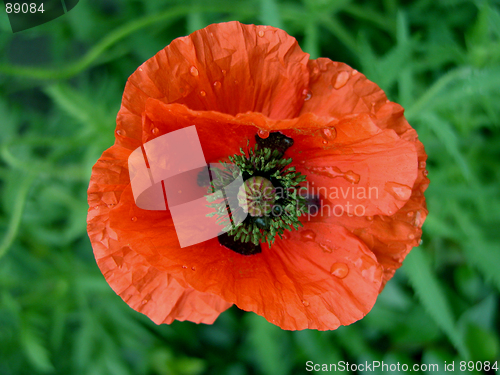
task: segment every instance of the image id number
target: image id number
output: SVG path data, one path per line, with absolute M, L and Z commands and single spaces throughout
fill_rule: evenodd
M 42 13 L 44 12 L 43 3 L 42 3 L 38 6 L 34 3 L 29 3 L 31 4 L 25 3 L 6 3 L 6 13 Z

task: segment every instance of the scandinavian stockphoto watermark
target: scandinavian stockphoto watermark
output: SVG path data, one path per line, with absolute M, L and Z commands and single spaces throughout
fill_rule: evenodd
M 282 207 L 278 205 L 257 213 L 256 208 L 267 206 L 262 204 L 250 208 L 247 202 L 274 202 L 290 196 L 303 195 L 307 208 L 303 214 L 310 220 L 318 216 L 365 216 L 366 212 L 363 201 L 379 198 L 377 187 L 366 188 L 361 186 L 318 187 L 307 182 L 299 187 L 285 189 L 279 186 L 263 186 L 259 189 L 250 189 L 253 195 L 247 201 L 248 181 L 244 181 L 242 173 L 236 165 L 231 163 L 213 163 L 207 164 L 195 126 L 194 125 L 162 135 L 147 142 L 133 151 L 128 159 L 129 171 L 132 191 L 136 205 L 141 209 L 150 210 L 170 211 L 179 243 L 182 248 L 209 240 L 238 227 L 249 215 L 256 216 L 286 215 L 298 211 L 300 207 Z M 229 172 L 232 177 L 222 186 L 216 186 L 208 193 L 207 184 L 199 181 L 213 182 L 216 175 Z M 230 218 L 230 225 L 223 226 L 214 214 L 214 203 L 221 207 L 223 216 Z
M 78 4 L 79 0 L 28 0 L 20 1 L 4 0 L 5 10 L 8 16 L 12 31 L 14 33 L 28 29 L 53 20 L 63 15 L 73 9 Z
M 139 208 L 147 210 L 169 210 L 171 215 L 179 242 L 182 248 L 214 238 L 232 229 L 220 225 L 216 218 L 209 214 L 213 213 L 212 203 L 218 201 L 222 202 L 227 216 L 231 216 L 231 225 L 236 226 L 244 221 L 248 214 L 239 208 L 237 201 L 228 198 L 228 194 L 234 194 L 244 182 L 241 173 L 234 164 L 236 177 L 226 186 L 207 194 L 207 187 L 198 181 L 213 181 L 212 175 L 213 171 L 224 168 L 220 163 L 212 163 L 207 165 L 196 129 L 194 125 L 157 137 L 134 150 L 129 157 L 128 162 L 131 185 L 135 203 Z
M 378 187 L 350 186 L 345 187 L 343 186 L 317 187 L 307 181 L 298 187 L 294 187 L 286 189 L 279 186 L 275 187 L 271 186 L 253 190 L 253 199 L 260 201 L 274 201 L 296 195 L 302 195 L 306 197 L 307 209 L 305 215 L 309 219 L 316 217 L 340 217 L 346 215 L 350 217 L 355 216 L 361 217 L 366 216 L 366 209 L 365 204 L 361 203 L 367 200 L 378 199 L 379 195 Z M 274 210 L 261 216 L 281 216 L 283 212 L 283 207 L 277 206 L 278 210 Z

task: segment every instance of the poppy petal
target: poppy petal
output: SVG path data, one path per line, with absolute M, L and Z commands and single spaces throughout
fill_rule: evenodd
M 393 275 L 396 269 L 400 267 L 405 257 L 413 247 L 418 246 L 422 234 L 421 229 L 427 214 L 424 192 L 429 184 L 425 169 L 427 156 L 415 130 L 408 123 L 404 117 L 404 109 L 398 104 L 389 101 L 380 87 L 346 64 L 323 58 L 309 61 L 311 98 L 304 103 L 301 113 L 313 112 L 318 115 L 337 119 L 347 116 L 354 116 L 361 113 L 370 114 L 378 127 L 383 130 L 391 129 L 402 139 L 413 144 L 417 155 L 417 166 L 412 166 L 417 175 L 414 184 L 404 184 L 412 187 L 409 199 L 397 212 L 391 209 L 393 215 L 379 216 L 372 213 L 364 217 L 330 217 L 325 220 L 348 228 L 361 238 L 374 253 L 379 261 L 384 267 L 384 285 Z M 391 159 L 392 168 L 398 167 L 399 163 Z M 400 176 L 397 172 L 392 176 Z
M 417 153 L 413 144 L 400 138 L 392 129 L 381 130 L 370 115 L 362 114 L 342 119 L 332 128 L 323 128 L 332 130 L 338 135 L 328 144 L 323 137 L 316 135 L 294 135 L 295 147 L 290 150 L 289 155 L 293 158 L 298 171 L 307 176 L 307 184 L 310 194 L 322 196 L 330 211 L 330 215 L 340 215 L 344 212 L 351 216 L 392 215 L 408 201 L 417 176 Z
M 422 234 L 422 226 L 428 213 L 425 198 L 423 194 L 429 185 L 426 168 L 427 155 L 422 144 L 418 139 L 416 131 L 409 125 L 403 115 L 404 109 L 398 104 L 390 102 L 381 106 L 375 114 L 377 118 L 377 125 L 381 128 L 393 129 L 402 138 L 414 143 L 418 154 L 418 169 L 417 178 L 413 186 L 411 198 L 395 215 L 388 217 L 375 216 L 372 221 L 355 229 L 355 233 L 364 240 L 377 257 L 379 261 L 384 267 L 384 279 L 383 286 L 394 274 L 412 248 L 419 245 Z
M 166 104 L 158 100 L 150 99 L 146 101 L 143 123 L 143 134 L 142 139 L 144 144 L 151 140 L 164 134 L 194 125 L 196 125 L 196 129 L 203 151 L 205 158 L 208 163 L 225 159 L 229 156 L 239 153 L 241 148 L 246 148 L 248 140 L 254 141 L 254 137 L 257 131 L 256 127 L 241 124 L 234 120 L 233 116 L 210 111 L 202 112 L 189 110 L 186 106 L 177 104 Z
M 412 248 L 418 246 L 422 235 L 422 226 L 428 213 L 423 193 L 428 185 L 428 180 L 420 169 L 418 178 L 413 188 L 411 197 L 407 203 L 393 215 L 389 216 L 378 215 L 361 217 L 335 216 L 325 216 L 317 219 L 323 222 L 342 226 L 349 230 L 361 239 L 376 256 L 378 261 L 384 267 L 383 287 L 387 281 L 391 279 L 397 269 L 401 266 L 403 261 Z
M 298 170 L 308 176 L 309 187 L 326 195 L 332 210 L 336 207 L 340 207 L 352 214 L 355 207 L 359 206 L 363 208 L 362 216 L 383 215 L 391 215 L 403 206 L 410 197 L 412 187 L 417 176 L 417 154 L 414 143 L 401 139 L 392 129 L 380 129 L 370 115 L 364 114 L 347 117 L 335 123 L 336 136 L 332 143 L 326 146 L 322 143 L 325 139 L 317 134 L 333 122 L 306 114 L 294 119 L 274 121 L 258 113 L 248 113 L 234 117 L 230 115 L 209 111 L 193 111 L 182 105 L 176 104 L 166 104 L 156 99 L 147 99 L 145 106 L 145 117 L 143 123 L 143 142 L 145 143 L 163 134 L 193 125 L 196 126 L 205 157 L 208 162 L 218 161 L 236 153 L 250 141 L 250 146 L 254 145 L 254 137 L 257 132 L 255 125 L 265 129 L 280 129 L 294 139 L 295 146 L 291 148 L 287 155 L 293 158 Z M 308 162 L 302 166 L 301 161 Z
M 285 329 L 292 330 L 310 328 L 325 330 L 348 324 L 360 319 L 370 310 L 375 301 L 382 279 L 382 269 L 371 252 L 357 237 L 342 227 L 323 223 L 308 223 L 298 232 L 287 233 L 286 239 L 279 240 L 270 248 L 263 244 L 263 253 L 247 256 L 241 255 L 221 246 L 216 239 L 180 249 L 170 215 L 158 212 L 153 215 L 141 214 L 141 210 L 129 204 L 133 199 L 130 189 L 125 189 L 120 203 L 111 213 L 111 226 L 122 240 L 146 259 L 150 264 L 163 272 L 174 274 L 177 279 L 183 277 L 190 286 L 201 292 L 218 295 L 244 310 L 253 311 Z M 132 216 L 138 219 L 134 222 L 125 219 Z
M 194 110 L 210 110 L 233 115 L 250 111 L 259 112 L 270 118 L 291 118 L 297 115 L 304 101 L 303 91 L 308 85 L 309 77 L 307 65 L 309 56 L 301 50 L 295 39 L 283 31 L 275 28 L 266 26 L 244 25 L 237 21 L 208 26 L 188 36 L 176 39 L 169 45 L 139 67 L 130 77 L 126 85 L 118 118 L 118 130 L 124 130 L 132 139 L 140 140 L 137 131 L 140 127 L 140 120 L 148 98 L 158 99 L 166 103 L 176 103 L 183 104 Z
M 127 161 L 130 151 L 115 145 L 104 153 L 93 169 L 89 193 L 88 233 L 93 247 L 97 263 L 108 283 L 117 294 L 134 309 L 147 315 L 156 323 L 170 323 L 174 320 L 187 320 L 197 323 L 213 323 L 220 313 L 224 311 L 232 305 L 219 297 L 196 291 L 187 285 L 184 281 L 175 279 L 169 274 L 153 267 L 140 255 L 135 252 L 118 239 L 115 232 L 110 226 L 109 215 L 118 203 L 123 191 L 129 184 Z
M 363 75 L 346 64 L 339 62 L 335 62 L 326 58 L 321 58 L 309 61 L 310 80 L 309 85 L 309 90 L 311 94 L 310 99 L 304 103 L 300 113 L 312 112 L 319 116 L 339 118 L 349 115 L 364 113 L 368 113 L 378 110 L 387 100 L 385 93 L 381 90 L 379 86 L 369 80 Z

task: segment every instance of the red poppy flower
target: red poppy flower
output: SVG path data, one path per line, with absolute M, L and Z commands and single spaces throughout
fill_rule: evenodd
M 246 311 L 252 311 L 284 329 L 293 330 L 309 328 L 327 330 L 359 320 L 370 311 L 379 293 L 412 248 L 418 245 L 427 212 L 423 193 L 428 184 L 425 167 L 427 157 L 414 129 L 405 120 L 402 107 L 390 101 L 377 85 L 349 66 L 323 58 L 312 60 L 300 48 L 295 39 L 277 28 L 229 23 L 211 25 L 188 36 L 177 39 L 139 67 L 127 81 L 117 121 L 115 144 L 104 153 L 93 168 L 88 194 L 89 205 L 88 230 L 98 265 L 110 286 L 134 309 L 145 314 L 158 324 L 181 320 L 209 323 L 233 304 Z M 307 194 L 318 202 L 323 211 L 315 215 L 309 211 L 299 218 L 303 225 L 297 230 L 286 231 L 270 246 L 263 240 L 259 245 L 259 252 L 244 256 L 218 237 L 183 249 L 179 245 L 170 211 L 141 210 L 135 203 L 131 187 L 127 160 L 132 152 L 154 138 L 192 125 L 196 126 L 206 162 L 214 163 L 240 153 L 240 148 L 251 149 L 270 134 L 279 134 L 294 144 L 281 148 L 280 156 L 292 159 L 291 165 L 306 178 Z

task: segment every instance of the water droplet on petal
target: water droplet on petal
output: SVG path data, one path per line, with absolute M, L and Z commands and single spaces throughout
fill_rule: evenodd
M 152 134 L 156 135 L 157 134 L 159 133 L 159 129 L 155 127 L 155 128 L 152 129 Z
M 412 190 L 409 186 L 402 184 L 394 182 L 387 182 L 385 185 L 385 191 L 392 195 L 396 199 L 404 201 L 408 200 L 411 196 Z
M 265 139 L 269 137 L 269 131 L 259 129 L 257 133 L 260 138 Z
M 258 32 L 258 36 L 262 38 L 263 36 L 264 38 L 265 32 L 262 30 L 261 30 Z
M 412 211 L 411 211 L 407 213 L 408 218 L 409 217 L 413 217 L 414 216 L 414 212 Z
M 131 218 L 131 221 L 135 222 L 136 220 L 137 222 L 137 216 L 136 218 L 135 216 Z
M 289 232 L 287 231 L 285 231 L 282 235 L 281 233 L 281 238 L 285 240 L 291 239 L 289 238 L 291 237 Z
M 227 71 L 223 69 L 221 71 L 224 76 L 227 74 Z
M 191 66 L 190 70 L 190 74 L 196 77 L 197 76 L 199 75 L 199 71 L 198 70 L 195 66 Z
M 335 89 L 339 89 L 343 87 L 344 87 L 348 80 L 350 75 L 349 72 L 345 71 L 340 71 L 342 72 L 339 72 L 333 85 Z
M 382 272 L 382 268 L 378 266 L 378 263 L 373 258 L 366 254 L 364 254 L 354 262 L 355 266 L 359 269 L 362 277 L 369 279 L 375 282 L 380 279 Z
M 337 262 L 332 265 L 330 270 L 331 274 L 341 279 L 345 278 L 348 274 L 349 273 L 349 269 L 347 265 L 345 263 Z
M 429 172 L 426 170 L 423 171 L 423 176 L 427 176 Z
M 205 97 L 206 96 L 206 92 L 203 90 L 200 91 L 200 96 Z
M 313 74 L 315 75 L 319 73 L 319 68 L 318 67 L 314 67 L 312 71 Z
M 97 205 L 98 206 L 94 206 L 95 211 L 96 210 L 99 210 L 100 207 Z
M 423 161 L 419 162 L 419 168 L 422 169 L 426 168 L 426 161 Z
M 351 74 L 353 76 L 359 73 L 357 70 L 353 70 Z
M 125 136 L 126 132 L 124 130 L 120 129 L 118 130 L 116 130 L 116 134 L 119 136 Z
M 183 269 L 187 269 L 188 267 L 185 265 L 182 266 Z
M 321 135 L 324 139 L 322 143 L 325 144 L 327 144 L 332 141 L 336 138 L 336 131 L 335 127 L 329 127 L 331 128 L 326 128 L 322 129 L 321 134 Z
M 218 89 L 221 88 L 221 82 L 219 81 L 215 81 L 213 84 L 214 88 Z
M 195 271 L 196 269 L 193 265 L 191 268 L 192 271 Z
M 304 89 L 302 93 L 302 94 L 304 97 L 304 101 L 307 101 L 311 99 L 312 95 L 311 91 L 307 89 Z
M 342 177 L 351 183 L 355 184 L 359 183 L 360 179 L 360 175 L 350 170 L 346 172 L 342 172 L 339 168 L 335 167 L 312 167 L 308 169 L 313 173 L 319 175 L 325 176 L 331 178 Z
M 373 221 L 373 216 L 368 216 L 365 218 L 369 221 Z
M 411 240 L 415 239 L 415 235 L 414 234 L 410 234 L 409 233 L 408 238 Z
M 355 184 L 359 183 L 360 177 L 360 176 L 352 171 L 349 171 L 344 174 L 344 178 L 349 182 L 353 184 Z
M 417 227 L 419 227 L 421 224 L 421 216 L 422 216 L 420 211 L 416 211 L 415 218 L 414 226 Z
M 301 240 L 305 242 L 314 241 L 316 237 L 316 233 L 314 231 L 307 229 L 302 231 L 301 232 Z
M 304 300 L 302 302 L 305 307 L 308 307 L 310 304 L 308 301 Z
M 141 305 L 144 305 L 149 301 L 145 299 L 144 300 L 143 299 L 141 303 L 143 304 Z
M 398 255 L 396 255 L 392 257 L 392 259 L 399 263 L 402 263 L 404 260 L 405 256 L 404 256 L 400 254 Z
M 321 243 L 319 243 L 319 245 L 324 252 L 328 253 L 332 253 L 333 249 L 329 246 L 325 244 Z
M 332 128 L 326 128 L 322 130 L 323 133 L 326 139 L 332 139 L 336 137 L 336 130 L 333 126 Z
M 423 244 L 423 240 L 421 238 L 419 241 L 419 245 L 422 245 Z

